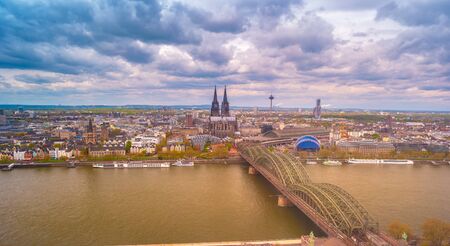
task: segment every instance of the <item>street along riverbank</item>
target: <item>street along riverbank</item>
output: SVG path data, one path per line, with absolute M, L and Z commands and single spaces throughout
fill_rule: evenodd
M 71 161 L 66 161 L 64 162 L 49 162 L 45 163 L 35 162 L 16 162 L 13 168 L 22 168 L 45 167 L 65 167 L 71 164 Z M 236 157 L 234 157 L 223 159 L 198 159 L 194 160 L 195 164 L 219 164 L 223 165 L 234 164 L 244 164 L 247 162 L 239 156 Z M 78 162 L 74 162 L 75 166 L 91 166 L 95 163 L 111 163 L 114 161 L 80 161 Z M 172 159 L 174 160 L 144 160 L 143 162 L 151 163 L 164 162 L 168 162 L 172 163 L 178 160 Z M 0 164 L 0 168 L 6 168 L 10 164 Z

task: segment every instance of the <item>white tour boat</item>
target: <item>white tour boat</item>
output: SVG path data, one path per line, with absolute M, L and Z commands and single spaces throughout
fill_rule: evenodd
M 414 163 L 414 161 L 410 160 L 391 159 L 386 159 L 388 160 L 380 160 L 380 164 L 385 164 L 402 165 L 413 165 Z
M 165 168 L 170 167 L 170 163 L 168 162 L 160 162 L 156 163 L 148 162 L 115 162 L 111 163 L 98 163 L 91 165 L 95 168 L 106 168 L 104 169 L 111 168 L 121 169 L 124 168 Z
M 411 165 L 415 163 L 411 160 L 389 159 L 391 160 L 375 159 L 349 159 L 348 162 L 350 164 L 386 164 L 405 165 Z
M 346 162 L 349 164 L 379 164 L 380 162 L 380 160 L 376 159 L 350 159 Z
M 327 160 L 323 162 L 323 165 L 330 166 L 339 166 L 343 164 L 339 161 L 335 160 Z
M 194 162 L 193 161 L 177 160 L 176 162 L 172 164 L 173 166 L 186 167 L 190 167 L 194 166 Z

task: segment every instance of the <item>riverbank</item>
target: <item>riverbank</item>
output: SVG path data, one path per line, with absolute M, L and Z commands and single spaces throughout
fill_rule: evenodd
M 226 165 L 230 164 L 237 165 L 244 164 L 247 162 L 239 156 L 235 156 L 237 157 L 233 157 L 225 159 L 202 159 L 194 160 L 195 164 L 217 164 Z M 70 165 L 71 161 L 65 161 L 63 162 L 49 162 L 45 163 L 33 162 L 16 162 L 14 168 L 22 168 L 45 167 L 65 167 Z M 82 161 L 74 163 L 77 166 L 91 166 L 95 163 L 111 163 L 114 161 Z M 178 160 L 174 159 L 172 160 L 145 160 L 144 162 L 150 163 L 169 162 L 174 162 Z M 0 164 L 0 168 L 6 167 L 10 164 Z
M 413 159 L 407 159 L 414 162 L 414 165 L 450 165 L 450 161 L 448 160 L 433 160 Z M 323 161 L 332 160 L 339 161 L 346 165 L 353 165 L 351 166 L 358 165 L 377 165 L 375 164 L 349 164 L 347 163 L 348 159 L 330 158 L 331 159 L 317 158 L 318 159 L 313 158 L 309 159 L 299 158 L 297 159 L 302 162 L 304 164 L 308 161 L 315 161 L 319 163 L 317 164 L 321 164 Z M 388 165 L 386 164 L 379 164 L 382 165 Z
M 70 165 L 70 161 L 61 161 L 57 162 L 15 162 L 15 168 L 21 168 L 44 167 L 65 167 Z M 244 159 L 238 156 L 222 159 L 197 159 L 193 161 L 197 164 L 220 164 L 224 165 L 231 164 L 238 164 L 238 165 L 247 163 Z M 450 166 L 450 161 L 446 160 L 413 160 L 415 165 L 423 165 L 446 166 Z M 115 161 L 77 161 L 75 166 L 91 166 L 95 163 L 111 163 Z M 177 159 L 170 159 L 164 160 L 152 159 L 150 160 L 141 160 L 149 163 L 170 162 L 175 162 Z M 344 159 L 332 159 L 340 161 L 346 165 L 355 166 L 364 165 L 362 164 L 346 164 Z M 323 160 L 324 161 L 327 159 L 313 159 L 314 161 L 318 161 L 319 166 Z M 6 164 L 0 164 L 0 169 L 6 167 L 11 163 Z M 298 159 L 304 164 L 310 159 Z M 117 162 L 123 162 L 122 160 Z

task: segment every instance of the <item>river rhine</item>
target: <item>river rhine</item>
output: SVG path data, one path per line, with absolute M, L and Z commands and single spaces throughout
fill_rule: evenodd
M 73 169 L 59 168 L 16 169 L 11 172 L 0 172 L 0 245 L 97 245 L 192 242 L 271 239 L 292 238 L 314 231 L 317 236 L 319 232 L 312 222 L 294 208 L 279 208 L 276 204 L 275 190 L 260 176 L 248 175 L 246 167 L 238 165 L 198 165 L 193 167 L 161 169 L 106 170 L 85 167 Z M 450 198 L 447 191 L 450 186 L 450 167 L 418 166 L 353 166 L 329 167 L 316 165 L 307 167 L 314 181 L 334 183 L 344 188 L 357 198 L 384 227 L 393 219 L 398 219 L 418 228 L 425 218 L 432 217 L 450 220 Z

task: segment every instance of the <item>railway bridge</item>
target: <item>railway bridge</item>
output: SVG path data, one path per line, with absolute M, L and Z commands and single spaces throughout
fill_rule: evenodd
M 239 153 L 251 166 L 249 172 L 259 173 L 263 176 L 283 195 L 279 197 L 279 203 L 286 205 L 289 203 L 297 207 L 315 223 L 316 223 L 327 236 L 338 238 L 348 245 L 396 245 L 396 242 L 385 235 L 378 230 L 378 224 L 374 219 L 360 203 L 356 199 L 343 189 L 336 185 L 325 183 L 316 183 L 312 181 L 303 165 L 290 153 L 279 152 L 258 144 L 250 142 L 243 142 L 238 145 Z

